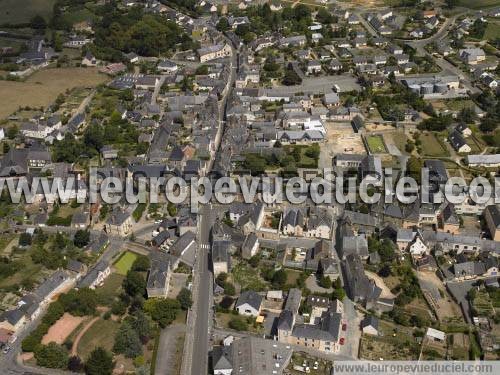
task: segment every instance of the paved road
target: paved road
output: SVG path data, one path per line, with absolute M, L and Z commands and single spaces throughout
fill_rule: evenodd
M 187 327 L 183 324 L 174 324 L 167 327 L 161 331 L 158 349 L 158 354 L 155 367 L 155 375 L 177 375 L 174 365 L 178 359 L 176 356 L 177 346 L 178 341 L 185 333 Z
M 201 208 L 199 216 L 198 251 L 198 257 L 195 272 L 196 283 L 198 288 L 194 303 L 193 312 L 195 320 L 194 329 L 194 336 L 192 356 L 191 374 L 194 375 L 206 374 L 208 370 L 208 346 L 209 332 L 211 325 L 213 280 L 213 276 L 209 266 L 210 232 L 215 220 L 215 214 L 208 205 Z

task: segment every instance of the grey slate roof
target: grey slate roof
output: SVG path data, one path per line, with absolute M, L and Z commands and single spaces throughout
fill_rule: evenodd
M 237 301 L 235 307 L 237 308 L 242 305 L 244 304 L 248 304 L 254 308 L 254 309 L 259 310 L 263 299 L 263 297 L 257 293 L 253 291 L 244 291 L 240 296 Z

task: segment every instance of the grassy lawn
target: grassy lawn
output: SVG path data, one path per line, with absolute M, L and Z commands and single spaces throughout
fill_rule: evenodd
M 4 81 L 0 81 L 0 95 L 3 99 L 0 109 L 0 119 L 8 116 L 17 110 L 21 106 L 26 106 L 35 107 L 46 106 L 53 102 L 60 93 L 64 93 L 68 89 L 72 89 L 76 87 L 92 87 L 97 85 L 106 81 L 107 77 L 93 68 L 55 68 L 53 69 L 45 69 L 37 72 L 22 82 Z
M 434 134 L 430 133 L 425 133 L 420 135 L 420 137 L 422 144 L 422 154 L 426 156 L 443 157 L 449 156 L 448 152 L 438 140 Z
M 386 153 L 387 151 L 384 144 L 383 139 L 381 136 L 377 135 L 373 136 L 367 136 L 366 139 L 369 149 L 372 153 Z
M 128 251 L 125 251 L 120 257 L 114 265 L 117 270 L 117 273 L 121 275 L 126 275 L 129 270 L 131 269 L 132 265 L 136 259 L 137 259 L 138 255 L 132 252 Z
M 241 263 L 233 267 L 232 274 L 235 282 L 239 284 L 242 289 L 248 290 L 261 291 L 267 288 L 267 283 L 261 279 L 257 272 L 249 266 Z
M 78 345 L 78 349 L 77 350 L 79 355 L 82 359 L 86 359 L 91 352 L 98 346 L 102 347 L 108 351 L 112 350 L 114 343 L 115 335 L 121 324 L 110 319 L 108 320 L 99 319 L 90 327 L 82 337 Z
M 101 303 L 108 304 L 112 303 L 115 297 L 119 295 L 121 291 L 121 286 L 123 281 L 125 277 L 123 275 L 116 273 L 112 273 L 104 282 L 103 286 L 96 289 L 97 294 Z
M 55 0 L 25 0 L 21 1 L 15 0 L 0 0 L 0 24 L 8 23 L 13 24 L 24 23 L 29 22 L 32 17 L 36 15 L 41 15 L 48 22 L 52 12 L 52 10 Z

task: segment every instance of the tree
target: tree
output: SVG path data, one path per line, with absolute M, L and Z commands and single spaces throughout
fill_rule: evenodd
M 80 372 L 84 369 L 84 365 L 81 360 L 78 356 L 71 356 L 68 361 L 68 369 L 73 372 Z
M 123 282 L 123 287 L 127 294 L 131 296 L 139 295 L 143 295 L 145 291 L 146 285 L 146 281 L 143 275 L 136 271 L 128 271 L 126 277 Z
M 447 7 L 450 9 L 457 6 L 458 4 L 458 0 L 445 0 Z
M 68 364 L 68 353 L 66 349 L 60 345 L 52 342 L 47 345 L 40 345 L 35 352 L 34 355 L 37 361 L 37 365 L 42 367 L 53 368 L 66 369 Z
M 191 295 L 191 291 L 186 288 L 182 288 L 177 297 L 177 299 L 179 302 L 182 310 L 187 310 L 191 307 L 193 302 L 192 299 Z
M 117 353 L 123 354 L 126 358 L 134 358 L 142 354 L 142 343 L 137 333 L 130 324 L 125 320 L 120 327 L 115 337 L 115 343 L 114 341 L 113 351 Z
M 150 261 L 148 257 L 144 255 L 139 255 L 135 260 L 132 266 L 131 270 L 141 272 L 145 272 L 149 270 L 151 266 Z
M 229 322 L 228 324 L 229 328 L 239 331 L 245 331 L 248 329 L 248 325 L 246 321 L 240 317 L 233 317 Z
M 391 270 L 390 265 L 386 264 L 378 271 L 378 275 L 382 277 L 389 277 L 391 274 Z
M 6 133 L 7 138 L 11 139 L 11 140 L 15 139 L 19 132 L 17 125 L 12 125 L 14 126 L 9 127 Z
M 69 292 L 60 296 L 59 300 L 64 307 L 64 310 L 76 316 L 93 315 L 96 310 L 98 300 L 96 292 L 94 290 L 87 288 L 82 288 L 78 290 L 73 289 Z
M 111 375 L 113 371 L 114 367 L 113 360 L 111 354 L 101 347 L 98 347 L 92 351 L 85 365 L 85 371 L 87 375 Z
M 127 305 L 123 300 L 119 299 L 113 302 L 111 306 L 111 313 L 115 315 L 120 315 L 118 316 L 124 315 L 127 309 Z
M 78 248 L 82 248 L 88 245 L 90 241 L 90 232 L 87 230 L 83 230 L 79 229 L 75 234 L 73 241 L 74 245 L 78 247 Z
M 151 327 L 150 320 L 142 310 L 137 310 L 133 316 L 135 318 L 132 325 L 134 329 L 143 343 L 148 343 L 151 333 Z
M 218 22 L 216 26 L 217 30 L 223 32 L 227 31 L 231 28 L 230 27 L 229 23 L 226 17 L 221 17 Z
M 161 327 L 163 328 L 171 324 L 176 318 L 177 314 L 181 308 L 179 301 L 167 298 L 163 299 L 148 299 L 144 304 L 144 311 L 149 314 L 154 321 L 158 322 Z
M 36 15 L 30 20 L 30 24 L 32 28 L 38 30 L 42 30 L 46 29 L 47 25 L 47 24 L 45 20 L 42 16 L 38 15 Z
M 477 119 L 477 115 L 473 108 L 471 107 L 464 107 L 459 113 L 457 117 L 459 121 L 468 124 L 472 123 Z
M 280 289 L 281 289 L 285 286 L 287 279 L 287 272 L 283 269 L 281 269 L 273 273 L 272 280 L 272 284 L 273 288 Z
M 299 76 L 293 69 L 292 65 L 290 64 L 289 64 L 285 72 L 284 77 L 282 81 L 283 85 L 289 86 L 298 85 L 302 83 L 302 79 Z
M 332 284 L 330 277 L 322 275 L 319 280 L 319 285 L 323 288 L 327 289 L 331 288 Z
M 332 298 L 341 301 L 345 298 L 346 295 L 345 291 L 341 286 L 340 288 L 336 288 L 332 294 Z
M 32 241 L 32 236 L 28 233 L 25 232 L 21 234 L 19 238 L 19 246 L 24 247 L 31 245 Z
M 333 22 L 333 15 L 325 8 L 320 8 L 317 13 L 316 16 L 316 20 L 321 23 L 324 24 L 329 24 Z
M 234 299 L 229 296 L 224 296 L 220 303 L 219 304 L 220 307 L 224 309 L 229 309 L 232 305 L 234 303 Z
M 378 252 L 383 262 L 388 262 L 392 261 L 395 255 L 394 247 L 393 246 L 391 241 L 387 239 L 384 239 L 381 243 Z

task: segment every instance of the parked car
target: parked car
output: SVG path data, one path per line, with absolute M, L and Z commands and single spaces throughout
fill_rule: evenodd
M 344 338 L 340 338 L 340 342 L 339 340 L 340 345 L 344 345 L 345 339 Z

